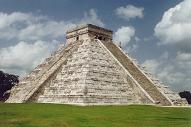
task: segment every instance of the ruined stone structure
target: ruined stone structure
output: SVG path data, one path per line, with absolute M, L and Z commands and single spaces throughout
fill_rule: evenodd
M 12 89 L 9 99 L 5 102 L 10 103 L 22 103 L 26 102 L 47 103 L 61 103 L 66 104 L 89 105 L 123 104 L 145 104 L 172 105 L 181 104 L 181 99 L 178 94 L 174 93 L 165 86 L 161 84 L 158 80 L 154 78 L 139 65 L 111 40 L 113 31 L 89 24 L 87 24 L 68 31 L 66 35 L 66 45 L 61 45 L 58 50 L 54 53 L 42 63 L 35 68 L 31 73 L 21 80 L 19 84 Z

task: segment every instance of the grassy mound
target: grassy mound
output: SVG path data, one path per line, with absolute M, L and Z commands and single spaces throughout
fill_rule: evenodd
M 139 105 L 121 106 L 93 106 L 85 107 L 66 105 L 44 104 L 0 104 L 0 127 L 191 127 L 191 108 L 169 108 L 165 107 L 143 106 Z

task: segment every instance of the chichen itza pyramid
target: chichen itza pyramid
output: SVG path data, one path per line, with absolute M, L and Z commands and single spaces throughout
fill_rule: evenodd
M 113 31 L 93 25 L 89 24 L 86 25 L 82 25 L 68 31 L 66 35 L 66 44 L 61 45 L 57 51 L 52 54 L 49 58 L 46 58 L 44 62 L 39 65 L 28 75 L 21 80 L 11 91 L 10 98 L 5 102 L 10 103 L 23 103 L 27 102 L 44 103 L 57 103 L 83 105 L 104 105 L 127 104 L 152 104 L 168 106 L 180 104 L 182 101 L 178 94 L 177 94 L 162 84 L 149 73 L 147 72 L 131 58 L 117 45 L 112 40 Z

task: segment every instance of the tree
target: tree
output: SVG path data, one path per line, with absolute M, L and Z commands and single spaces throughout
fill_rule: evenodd
M 2 71 L 0 71 L 0 101 L 4 101 L 9 98 L 10 93 L 6 92 L 9 90 L 15 85 L 18 83 L 19 83 L 19 78 L 18 80 L 19 76 L 11 74 L 5 73 Z
M 191 95 L 190 91 L 182 91 L 184 92 L 180 92 L 179 94 L 181 98 L 186 98 L 186 101 L 187 99 L 188 104 L 191 104 Z

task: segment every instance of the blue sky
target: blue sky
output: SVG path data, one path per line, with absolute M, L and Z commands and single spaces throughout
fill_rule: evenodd
M 191 31 L 191 0 L 106 0 L 43 0 L 0 0 L 0 70 L 16 74 L 23 76 L 30 71 L 54 50 L 55 50 L 60 43 L 64 43 L 66 30 L 76 25 L 83 23 L 91 23 L 108 28 L 114 31 L 114 40 L 123 44 L 123 49 L 138 60 L 139 64 L 146 66 L 148 71 L 152 73 L 167 85 L 176 91 L 187 90 L 191 90 Z

